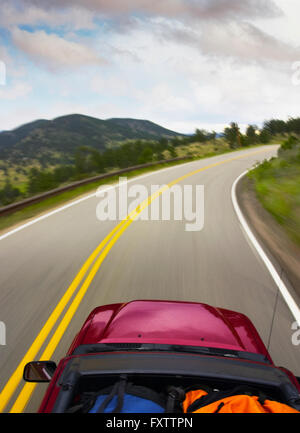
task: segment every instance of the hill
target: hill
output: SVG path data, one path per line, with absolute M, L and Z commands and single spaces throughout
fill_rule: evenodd
M 49 164 L 66 163 L 71 162 L 76 148 L 83 145 L 90 146 L 102 151 L 114 143 L 121 142 L 130 139 L 149 139 L 157 140 L 163 137 L 171 137 L 183 135 L 164 128 L 152 122 L 146 120 L 130 119 L 120 119 L 116 118 L 104 120 L 78 114 L 74 114 L 56 118 L 52 120 L 47 120 L 41 119 L 21 126 L 11 131 L 4 131 L 0 133 L 0 159 L 13 164 L 28 164 L 33 160 L 37 160 L 44 166 Z

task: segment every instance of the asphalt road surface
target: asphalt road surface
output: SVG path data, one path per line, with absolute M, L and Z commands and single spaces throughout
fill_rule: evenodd
M 278 146 L 266 146 L 259 149 L 249 149 L 180 165 L 131 181 L 130 185 L 141 184 L 150 189 L 150 185 L 163 185 L 202 168 L 206 168 L 179 181 L 177 185 L 204 185 L 204 228 L 199 231 L 185 231 L 185 221 L 133 221 L 112 245 L 75 310 L 72 319 L 56 343 L 52 359 L 57 362 L 63 357 L 88 314 L 96 306 L 139 299 L 179 300 L 201 302 L 242 312 L 252 320 L 277 365 L 284 366 L 300 376 L 300 346 L 292 345 L 292 324 L 295 320 L 281 295 L 276 299 L 278 289 L 267 269 L 243 232 L 231 201 L 231 186 L 239 175 L 257 162 L 276 154 Z M 87 259 L 109 233 L 118 225 L 119 221 L 100 222 L 96 217 L 96 208 L 101 198 L 93 197 L 53 215 L 0 240 L 0 320 L 6 325 L 6 345 L 0 345 L 0 378 L 1 398 L 7 399 L 6 413 L 11 409 L 24 385 L 18 378 L 16 371 L 26 353 L 31 349 L 37 337 L 41 346 L 32 359 L 39 359 L 65 314 L 68 307 L 82 286 L 78 286 L 53 327 L 47 327 L 42 339 L 38 335 L 57 305 L 62 305 L 61 300 Z M 48 384 L 38 384 L 28 399 L 24 412 L 36 412 Z M 7 383 L 11 377 L 12 390 L 8 399 Z M 300 299 L 294 298 L 299 305 Z

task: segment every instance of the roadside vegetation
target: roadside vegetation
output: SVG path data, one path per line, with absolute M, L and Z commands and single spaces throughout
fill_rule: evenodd
M 47 158 L 43 159 L 43 164 L 34 164 L 34 160 L 30 159 L 27 166 L 23 161 L 22 165 L 17 164 L 18 158 L 12 163 L 13 155 L 10 159 L 8 165 L 6 160 L 0 160 L 0 207 L 70 183 L 104 173 L 109 173 L 121 169 L 150 162 L 156 162 L 177 157 L 199 158 L 217 155 L 226 152 L 249 146 L 272 143 L 274 139 L 278 140 L 296 126 L 298 127 L 297 119 L 291 119 L 287 122 L 273 120 L 266 122 L 261 130 L 255 125 L 249 125 L 244 135 L 242 134 L 238 125 L 233 123 L 225 129 L 223 135 L 201 129 L 196 129 L 195 133 L 189 136 L 165 137 L 153 140 L 145 139 L 128 139 L 122 142 L 110 143 L 103 151 L 89 145 L 82 145 L 74 149 L 73 154 L 69 154 L 70 163 L 54 164 L 50 157 L 47 166 Z M 292 122 L 296 121 L 296 125 Z
M 100 180 L 79 186 L 71 190 L 62 192 L 57 195 L 47 198 L 40 202 L 29 205 L 22 209 L 0 217 L 0 231 L 34 217 L 59 206 L 76 199 L 89 193 L 96 190 L 99 186 L 112 184 L 118 182 L 119 176 L 113 176 Z M 185 161 L 176 161 L 167 163 L 159 164 L 153 165 L 155 166 L 141 168 L 127 173 L 125 177 L 129 178 L 141 175 L 148 172 L 151 172 L 174 165 L 178 165 L 187 162 Z
M 32 160 L 27 164 L 20 165 L 16 163 L 7 167 L 4 160 L 0 160 L 0 207 L 70 183 L 104 173 L 112 173 L 121 168 L 129 168 L 133 166 L 150 162 L 158 162 L 153 166 L 136 170 L 127 174 L 128 178 L 145 172 L 157 170 L 163 167 L 182 163 L 185 161 L 179 161 L 161 164 L 160 161 L 178 157 L 187 157 L 191 159 L 198 159 L 226 153 L 244 148 L 280 142 L 289 133 L 287 123 L 273 120 L 265 123 L 261 131 L 254 125 L 249 125 L 244 135 L 236 123 L 231 123 L 229 127 L 225 129 L 223 134 L 197 129 L 194 134 L 187 136 L 164 137 L 156 140 L 142 139 L 128 139 L 122 142 L 110 143 L 105 150 L 101 151 L 91 146 L 83 145 L 75 148 L 73 156 L 69 159 L 73 162 L 53 165 L 53 161 L 49 159 L 49 165 L 44 161 L 43 165 L 35 164 Z M 109 178 L 77 187 L 73 189 L 45 199 L 8 215 L 0 217 L 0 231 L 56 207 L 96 189 L 102 184 L 115 183 L 118 179 L 113 174 Z
M 272 214 L 279 224 L 283 226 L 287 233 L 293 241 L 300 245 L 300 135 L 292 135 L 284 141 L 278 152 L 278 157 L 265 161 L 250 172 L 248 176 L 253 180 L 256 193 L 264 208 Z

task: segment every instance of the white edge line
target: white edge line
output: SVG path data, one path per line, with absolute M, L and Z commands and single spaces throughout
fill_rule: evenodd
M 7 232 L 0 236 L 0 241 L 28 227 L 53 215 L 71 207 L 91 198 L 96 197 L 97 191 L 93 193 L 85 196 L 53 210 L 19 226 L 12 230 Z M 155 174 L 178 168 L 178 164 L 173 166 L 164 168 L 165 169 L 156 170 L 146 174 L 134 177 L 126 182 L 130 183 L 140 179 L 146 178 L 154 175 Z M 100 191 L 105 192 L 111 189 L 117 188 L 121 185 L 119 183 L 115 183 Z M 191 161 L 180 165 L 185 165 L 190 164 L 196 161 Z
M 289 292 L 286 286 L 280 277 L 274 266 L 258 242 L 246 221 L 244 217 L 238 204 L 236 193 L 236 188 L 237 184 L 241 178 L 245 176 L 248 172 L 248 170 L 240 175 L 234 182 L 232 186 L 231 192 L 231 196 L 234 208 L 240 222 L 243 228 L 259 255 L 263 261 L 275 282 L 279 289 L 284 299 L 292 314 L 296 320 L 300 327 L 300 311 L 295 301 Z

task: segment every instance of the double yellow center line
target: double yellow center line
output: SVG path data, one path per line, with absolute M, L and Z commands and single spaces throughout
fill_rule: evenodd
M 39 351 L 75 292 L 87 274 L 83 283 L 70 305 L 40 358 L 42 360 L 50 359 L 69 324 L 102 263 L 113 246 L 124 232 L 139 215 L 142 211 L 169 188 L 178 183 L 194 175 L 206 170 L 231 161 L 267 151 L 265 149 L 257 151 L 245 154 L 214 163 L 189 173 L 175 180 L 164 186 L 146 199 L 111 231 L 88 258 L 59 302 L 13 374 L 7 382 L 0 395 L 0 412 L 3 412 L 10 401 L 21 381 L 23 376 L 23 370 L 26 363 L 32 361 Z M 23 387 L 10 411 L 12 413 L 22 413 L 36 387 L 36 383 L 26 383 Z

